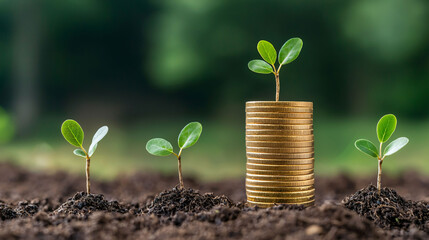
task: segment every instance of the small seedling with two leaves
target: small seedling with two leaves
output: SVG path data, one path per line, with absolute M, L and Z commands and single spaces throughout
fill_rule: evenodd
M 181 158 L 183 149 L 189 148 L 197 142 L 202 132 L 202 125 L 197 122 L 191 122 L 184 127 L 181 131 L 178 138 L 178 145 L 180 149 L 177 154 L 173 151 L 173 147 L 171 143 L 164 139 L 160 138 L 154 138 L 148 141 L 146 145 L 146 150 L 151 154 L 157 156 L 167 156 L 171 154 L 175 155 L 178 161 L 178 169 L 180 188 L 183 189 L 184 187 L 181 168 Z
M 401 137 L 393 141 L 382 151 L 383 143 L 387 142 L 392 135 L 396 129 L 397 121 L 396 117 L 392 114 L 387 114 L 380 119 L 377 125 L 377 134 L 380 146 L 378 151 L 376 147 L 371 141 L 364 139 L 360 139 L 355 142 L 355 145 L 357 149 L 366 154 L 377 159 L 378 159 L 378 164 L 377 187 L 379 194 L 381 190 L 381 185 L 382 163 L 386 156 L 389 156 L 395 153 L 405 146 L 409 141 L 409 139 L 405 137 Z
M 98 129 L 93 138 L 90 146 L 87 152 L 83 146 L 84 134 L 82 129 L 79 124 L 75 121 L 70 119 L 63 122 L 61 127 L 61 131 L 64 137 L 70 144 L 79 148 L 74 150 L 73 153 L 78 156 L 82 157 L 86 159 L 86 183 L 87 193 L 90 194 L 90 160 L 95 151 L 97 147 L 99 142 L 105 137 L 108 132 L 108 127 L 104 126 Z
M 301 51 L 303 45 L 303 41 L 299 38 L 291 38 L 282 46 L 279 52 L 278 57 L 279 66 L 276 69 L 275 65 L 277 57 L 277 53 L 275 49 L 271 43 L 267 41 L 263 40 L 259 41 L 257 45 L 257 49 L 261 56 L 265 60 L 253 60 L 248 63 L 248 68 L 252 71 L 256 73 L 265 74 L 269 74 L 273 73 L 275 75 L 276 85 L 276 101 L 279 101 L 280 86 L 279 73 L 282 66 L 290 63 L 294 61 L 299 55 Z

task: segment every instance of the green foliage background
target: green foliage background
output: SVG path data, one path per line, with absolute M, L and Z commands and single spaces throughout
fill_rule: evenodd
M 145 170 L 151 167 L 168 173 L 176 165 L 166 159 L 153 158 L 143 151 L 147 140 L 156 136 L 171 139 L 186 122 L 199 120 L 204 126 L 204 132 L 197 146 L 189 150 L 183 169 L 199 176 L 211 176 L 209 171 L 200 170 L 223 167 L 220 176 L 235 176 L 244 173 L 244 102 L 248 100 L 274 100 L 275 84 L 272 76 L 257 75 L 247 70 L 248 61 L 259 57 L 255 46 L 260 39 L 269 40 L 278 50 L 288 38 L 297 37 L 303 38 L 304 46 L 299 58 L 281 74 L 281 100 L 309 100 L 315 103 L 315 125 L 317 160 L 317 172 L 329 173 L 347 170 L 358 172 L 364 169 L 376 171 L 375 163 L 365 159 L 353 147 L 354 139 L 374 136 L 374 124 L 385 113 L 394 113 L 398 118 L 401 134 L 410 138 L 410 145 L 385 163 L 386 172 L 398 170 L 404 166 L 416 167 L 425 172 L 425 143 L 429 141 L 425 134 L 429 128 L 429 29 L 426 24 L 429 17 L 429 3 L 424 0 L 375 0 L 287 1 L 267 0 L 263 2 L 255 0 L 127 0 L 123 1 L 107 0 L 0 0 L 0 105 L 14 117 L 17 135 L 11 143 L 1 146 L 0 159 L 29 163 L 39 169 L 75 169 L 80 173 L 82 167 L 62 138 L 58 128 L 66 117 L 76 119 L 92 135 L 99 125 L 110 125 L 111 131 L 95 157 L 107 163 L 92 168 L 100 176 L 111 176 L 134 169 Z M 27 124 L 16 113 L 16 106 L 21 100 L 20 89 L 28 85 L 27 79 L 34 86 L 26 96 L 33 96 L 34 112 L 24 119 L 32 120 Z M 38 54 L 20 53 L 20 39 L 26 39 Z M 30 31 L 23 31 L 20 27 L 23 22 L 40 23 Z M 35 70 L 31 75 L 23 66 L 32 62 Z

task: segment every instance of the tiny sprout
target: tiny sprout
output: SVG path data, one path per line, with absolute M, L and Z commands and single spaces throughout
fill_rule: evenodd
M 382 163 L 386 156 L 389 156 L 395 153 L 404 147 L 409 141 L 409 139 L 405 137 L 401 137 L 393 141 L 382 151 L 382 147 L 383 143 L 387 142 L 394 132 L 396 128 L 397 122 L 396 117 L 392 114 L 387 114 L 380 119 L 377 125 L 377 133 L 378 139 L 380 143 L 380 147 L 378 151 L 376 147 L 371 141 L 364 139 L 360 139 L 355 142 L 355 147 L 362 152 L 370 156 L 378 159 L 378 166 L 377 187 L 379 194 L 381 190 L 381 185 Z
M 146 145 L 146 150 L 151 154 L 157 156 L 167 156 L 171 154 L 175 155 L 178 160 L 178 172 L 179 176 L 180 188 L 184 189 L 183 177 L 182 179 L 181 160 L 182 150 L 190 147 L 195 144 L 198 140 L 202 132 L 202 125 L 197 122 L 191 122 L 184 127 L 181 131 L 178 138 L 178 145 L 180 149 L 178 154 L 173 152 L 173 147 L 170 142 L 164 139 L 160 138 L 154 138 L 148 141 Z
M 94 136 L 88 152 L 83 147 L 84 133 L 82 129 L 79 124 L 75 121 L 70 119 L 63 122 L 61 127 L 61 131 L 64 137 L 70 144 L 79 148 L 74 150 L 73 153 L 78 156 L 82 157 L 86 159 L 86 183 L 87 193 L 90 194 L 90 174 L 89 170 L 90 166 L 90 159 L 94 153 L 96 149 L 99 142 L 105 137 L 108 132 L 108 127 L 104 126 L 98 129 Z
M 303 45 L 303 41 L 299 38 L 291 38 L 282 46 L 280 50 L 278 56 L 279 67 L 276 70 L 275 64 L 277 56 L 276 50 L 270 42 L 263 40 L 259 41 L 257 45 L 257 49 L 261 56 L 265 61 L 261 60 L 253 60 L 248 63 L 248 68 L 252 71 L 256 73 L 264 74 L 268 74 L 272 73 L 275 75 L 276 83 L 276 101 L 279 101 L 280 86 L 279 75 L 280 70 L 282 66 L 290 63 L 294 61 L 299 55 L 301 51 Z

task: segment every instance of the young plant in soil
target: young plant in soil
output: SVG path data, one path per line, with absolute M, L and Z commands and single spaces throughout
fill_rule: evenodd
M 303 45 L 303 41 L 299 38 L 291 38 L 282 46 L 278 54 L 278 59 L 279 65 L 277 69 L 275 66 L 277 56 L 277 52 L 271 43 L 267 41 L 263 40 L 259 41 L 257 45 L 257 49 L 261 56 L 265 60 L 253 60 L 248 63 L 248 68 L 252 71 L 256 73 L 265 74 L 274 74 L 276 82 L 276 101 L 279 101 L 280 86 L 279 73 L 282 66 L 290 63 L 294 61 L 299 55 L 301 51 Z
M 93 137 L 92 142 L 89 148 L 89 151 L 86 151 L 84 147 L 83 148 L 84 133 L 82 129 L 79 124 L 75 121 L 70 119 L 63 122 L 61 127 L 61 131 L 64 137 L 70 144 L 79 148 L 74 150 L 73 153 L 78 156 L 82 157 L 86 159 L 86 187 L 88 195 L 90 194 L 90 162 L 91 158 L 95 151 L 97 147 L 99 142 L 105 137 L 108 132 L 108 127 L 106 126 L 99 128 Z
M 197 142 L 202 132 L 202 125 L 197 122 L 191 122 L 184 127 L 181 131 L 178 138 L 178 145 L 180 149 L 177 155 L 173 150 L 173 147 L 171 143 L 164 139 L 160 138 L 154 138 L 148 141 L 146 145 L 146 150 L 151 154 L 157 156 L 167 156 L 171 154 L 175 155 L 178 161 L 178 171 L 180 186 L 183 190 L 184 186 L 182 175 L 181 164 L 181 158 L 183 149 L 189 148 Z
M 357 149 L 366 154 L 377 159 L 378 159 L 378 164 L 377 187 L 379 194 L 381 190 L 381 185 L 382 163 L 386 156 L 389 156 L 395 153 L 405 146 L 409 141 L 409 139 L 405 137 L 401 137 L 393 141 L 382 151 L 383 143 L 387 142 L 394 132 L 396 128 L 397 122 L 396 117 L 392 114 L 387 114 L 380 119 L 377 125 L 376 129 L 378 138 L 380 145 L 378 151 L 376 147 L 371 141 L 364 139 L 360 139 L 355 142 L 355 145 Z

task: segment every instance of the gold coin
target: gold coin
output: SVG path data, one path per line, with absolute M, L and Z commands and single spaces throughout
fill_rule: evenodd
M 313 108 L 292 107 L 284 107 L 264 106 L 252 107 L 254 106 L 250 107 L 246 107 L 246 112 L 259 112 L 284 113 L 311 113 L 313 112 Z
M 296 203 L 306 202 L 314 199 L 314 195 L 299 197 L 292 197 L 288 198 L 284 197 L 261 197 L 251 196 L 247 195 L 247 200 L 250 201 L 254 202 L 271 203 L 284 203 L 286 204 L 291 203 L 298 204 Z
M 314 174 L 301 175 L 297 176 L 293 176 L 275 175 L 259 175 L 247 173 L 246 175 L 246 179 L 258 180 L 277 181 L 301 181 L 314 179 Z
M 279 113 L 259 112 L 247 112 L 246 114 L 246 118 L 267 118 L 286 119 L 312 119 L 313 115 L 312 113 Z
M 273 192 L 293 192 L 306 191 L 314 189 L 314 185 L 303 186 L 295 187 L 276 187 L 262 186 L 248 185 L 247 183 L 246 188 L 246 190 L 258 191 Z
M 272 207 L 277 204 L 282 204 L 280 203 L 265 203 L 250 201 L 248 200 L 247 202 L 249 206 L 257 206 L 261 208 L 267 208 Z M 298 203 L 292 204 L 293 205 L 302 205 L 306 207 L 313 206 L 314 206 L 315 200 L 310 200 L 310 201 Z M 290 204 L 292 203 L 287 203 Z
M 252 158 L 269 159 L 286 159 L 284 160 L 291 159 L 299 159 L 312 158 L 314 157 L 314 153 L 295 153 L 297 154 L 291 153 L 292 154 L 284 153 L 260 153 L 252 152 L 248 152 L 246 153 L 248 158 Z
M 273 175 L 288 176 L 305 175 L 309 174 L 314 173 L 314 169 L 301 170 L 293 171 L 289 171 L 263 170 L 256 170 L 254 169 L 248 168 L 247 167 L 246 172 L 250 174 L 265 175 Z
M 298 125 L 293 125 L 275 124 L 246 124 L 246 129 L 251 129 L 270 130 L 268 129 L 277 130 L 311 130 L 313 129 L 313 125 L 312 124 Z
M 284 165 L 264 164 L 257 164 L 247 163 L 246 165 L 246 169 L 255 171 L 259 171 L 263 170 L 264 171 L 279 171 L 277 172 L 286 171 L 295 171 L 314 170 L 314 163 L 309 164 L 293 165 Z
M 313 102 L 297 101 L 250 101 L 246 102 L 246 107 L 250 107 L 255 106 L 255 107 L 262 106 L 276 106 L 295 107 L 313 107 Z
M 259 147 L 246 147 L 246 151 L 249 152 L 269 153 L 310 153 L 314 152 L 314 147 L 298 148 L 277 148 Z
M 246 190 L 246 194 L 247 196 L 258 197 L 286 197 L 290 198 L 295 197 L 314 196 L 315 190 L 316 189 L 310 189 L 310 190 L 294 192 L 270 192 L 262 191 Z
M 264 170 L 283 171 L 293 171 L 314 169 L 314 161 L 308 164 L 282 164 L 284 165 L 278 164 L 263 164 L 253 163 L 248 160 L 247 165 L 246 163 L 247 169 L 260 170 Z
M 293 187 L 304 186 L 313 185 L 314 183 L 314 179 L 307 180 L 301 181 L 273 181 L 259 180 L 247 179 L 246 177 L 246 184 L 258 186 L 262 186 L 279 187 Z
M 281 148 L 296 148 L 313 147 L 314 145 L 314 141 L 298 142 L 288 142 L 268 141 L 246 141 L 246 146 L 249 147 L 262 147 Z
M 246 135 L 246 141 L 273 141 L 298 142 L 314 141 L 314 137 L 313 135 L 299 136 L 287 136 L 263 135 Z
M 294 125 L 313 124 L 313 119 L 281 119 L 277 118 L 261 117 L 252 117 L 246 116 L 246 124 L 277 124 Z
M 247 129 L 246 131 L 246 135 L 266 135 L 285 136 L 307 136 L 309 135 L 313 136 L 313 130 L 271 130 L 253 129 Z

